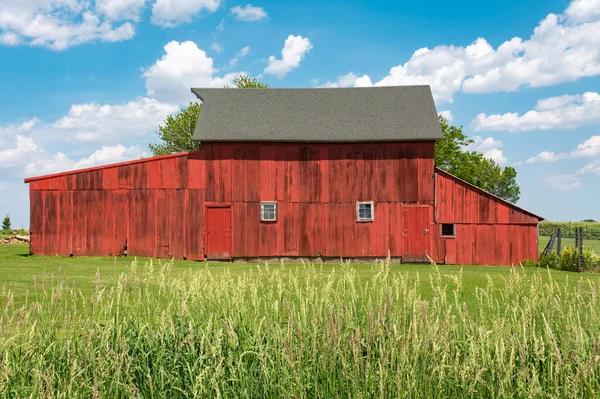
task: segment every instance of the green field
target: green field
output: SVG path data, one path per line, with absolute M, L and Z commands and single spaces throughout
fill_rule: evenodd
M 600 254 L 600 240 L 592 240 L 584 239 L 584 247 L 592 249 L 598 254 Z M 550 239 L 550 236 L 539 236 L 539 252 L 543 251 Z M 562 238 L 561 240 L 563 248 L 568 247 L 575 247 L 575 238 Z M 554 253 L 556 251 L 557 241 L 555 241 Z
M 600 393 L 600 311 L 599 274 L 502 267 L 368 264 L 262 265 L 180 261 L 172 262 L 125 258 L 70 258 L 29 256 L 27 245 L 0 245 L 0 397 L 221 397 L 225 398 L 338 397 L 598 397 Z
M 550 236 L 555 229 L 561 228 L 563 233 L 562 242 L 562 247 L 575 247 L 575 241 L 574 236 L 576 228 L 580 227 L 584 229 L 584 247 L 592 249 L 597 253 L 600 254 L 600 223 L 582 222 L 558 222 L 542 221 L 539 225 L 539 231 L 540 235 L 539 244 L 539 248 L 540 252 L 544 249 L 550 239 Z
M 0 245 L 0 287 L 4 292 L 11 290 L 17 301 L 24 299 L 27 292 L 34 296 L 33 286 L 36 281 L 56 279 L 58 275 L 68 283 L 73 285 L 85 295 L 93 290 L 97 272 L 102 284 L 110 287 L 115 285 L 119 277 L 132 262 L 133 258 L 115 257 L 48 257 L 30 256 L 28 245 Z M 467 303 L 475 300 L 475 289 L 486 285 L 489 277 L 502 287 L 510 269 L 504 266 L 475 266 L 445 265 L 441 267 L 444 274 L 442 278 L 445 284 L 451 283 L 454 276 L 462 272 L 463 281 Z M 179 278 L 190 272 L 199 271 L 208 267 L 213 274 L 225 273 L 235 276 L 242 276 L 246 271 L 256 268 L 255 264 L 221 262 L 205 262 L 174 260 L 171 275 Z M 420 279 L 420 288 L 426 297 L 432 294 L 429 279 L 435 269 L 431 265 L 391 264 L 391 273 L 406 273 L 411 280 Z M 353 268 L 360 280 L 369 280 L 372 275 L 372 264 L 353 264 Z M 552 270 L 552 276 L 556 281 L 561 282 L 579 277 L 567 272 Z M 341 268 L 339 263 L 326 263 L 318 269 L 325 278 L 332 270 Z M 302 273 L 302 265 L 296 264 L 275 265 L 286 270 Z M 153 263 L 156 268 L 169 261 L 154 259 Z M 529 275 L 536 274 L 539 270 L 528 268 L 523 271 Z M 142 265 L 150 261 L 150 258 L 138 258 L 138 263 Z M 541 277 L 546 280 L 547 275 Z

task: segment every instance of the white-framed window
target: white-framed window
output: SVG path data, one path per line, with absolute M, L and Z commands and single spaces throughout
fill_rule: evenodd
M 374 220 L 374 204 L 371 200 L 370 202 L 356 202 L 356 222 L 370 222 Z
M 262 221 L 269 222 L 273 222 L 277 221 L 277 202 L 261 202 L 261 207 L 260 220 Z
M 449 224 L 445 223 L 447 224 L 441 224 L 440 231 L 441 238 L 442 237 L 455 237 L 455 224 Z

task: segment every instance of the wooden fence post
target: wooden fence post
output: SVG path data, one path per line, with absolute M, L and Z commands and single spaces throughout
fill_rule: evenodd
M 557 255 L 560 257 L 561 254 L 562 244 L 561 240 L 562 232 L 561 228 L 558 228 L 557 233 Z
M 584 228 L 580 227 L 578 236 L 579 237 L 578 242 L 577 251 L 578 249 L 578 270 L 582 272 L 583 264 L 583 229 Z
M 548 243 L 542 252 L 540 258 L 541 260 L 545 255 L 550 254 L 551 254 L 553 249 L 556 236 L 557 234 L 555 229 L 552 233 L 552 234 Z

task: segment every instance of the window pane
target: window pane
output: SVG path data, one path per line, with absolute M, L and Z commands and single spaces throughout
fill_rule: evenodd
M 364 203 L 357 202 L 357 220 L 361 221 L 369 221 L 373 220 L 373 203 L 370 202 Z
M 277 204 L 275 203 L 261 203 L 261 221 L 276 221 L 277 219 Z

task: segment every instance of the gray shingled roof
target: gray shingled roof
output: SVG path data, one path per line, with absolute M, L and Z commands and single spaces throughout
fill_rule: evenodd
M 344 142 L 392 141 L 407 140 L 436 140 L 442 137 L 436 109 L 429 86 L 395 86 L 389 87 L 354 88 L 290 89 L 229 89 L 193 88 L 192 92 L 203 102 L 202 109 L 193 138 L 202 142 L 227 141 Z

